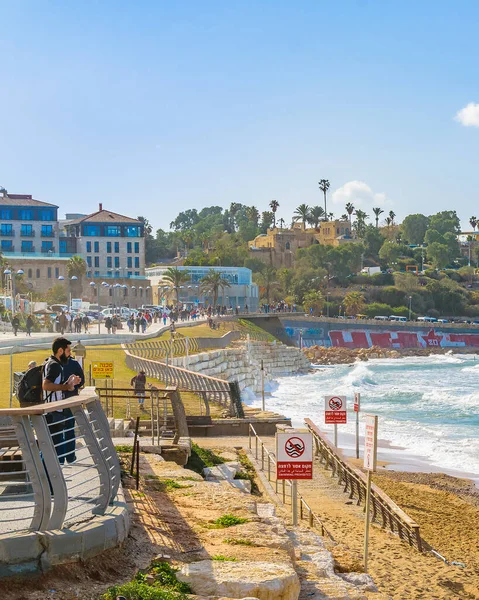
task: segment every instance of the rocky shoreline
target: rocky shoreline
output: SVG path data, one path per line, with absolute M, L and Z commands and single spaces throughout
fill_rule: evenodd
M 451 353 L 472 354 L 479 353 L 479 348 L 418 348 L 396 349 L 383 348 L 375 346 L 368 348 L 361 348 L 325 347 L 316 345 L 303 349 L 303 352 L 313 365 L 351 364 L 357 361 L 367 361 L 371 359 L 377 359 L 390 358 L 394 359 L 413 356 L 419 356 L 442 355 Z

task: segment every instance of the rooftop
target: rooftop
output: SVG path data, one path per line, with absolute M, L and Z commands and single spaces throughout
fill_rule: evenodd
M 137 219 L 131 218 L 108 210 L 104 210 L 102 205 L 100 202 L 98 211 L 89 215 L 83 216 L 68 223 L 68 225 L 74 225 L 82 223 L 133 223 L 137 224 L 142 223 Z
M 31 206 L 46 207 L 59 208 L 56 205 L 37 200 L 32 198 L 32 195 L 18 194 L 0 193 L 0 205 L 5 206 Z

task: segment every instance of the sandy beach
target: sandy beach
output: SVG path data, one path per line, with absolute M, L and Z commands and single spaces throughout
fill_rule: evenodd
M 455 565 L 446 563 L 430 553 L 421 554 L 401 541 L 396 536 L 373 524 L 370 533 L 370 572 L 381 592 L 389 594 L 393 600 L 449 600 L 460 599 L 479 600 L 479 545 L 477 539 L 477 524 L 479 520 L 479 492 L 471 481 L 441 474 L 414 473 L 399 471 L 388 471 L 384 468 L 374 476 L 374 481 L 404 510 L 420 524 L 423 539 L 450 563 L 455 562 L 462 564 Z M 355 504 L 322 466 L 316 460 L 314 481 L 299 483 L 300 492 L 324 521 L 328 530 L 332 532 L 335 541 L 331 545 L 331 550 L 337 562 L 337 568 L 347 570 L 360 567 L 363 547 L 364 521 L 363 509 Z M 218 449 L 239 446 L 247 447 L 248 441 L 244 438 L 197 438 L 196 442 L 203 446 Z M 265 446 L 274 449 L 274 437 L 264 438 Z

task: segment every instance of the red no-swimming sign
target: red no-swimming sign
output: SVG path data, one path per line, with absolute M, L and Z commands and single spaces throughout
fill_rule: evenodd
M 347 424 L 346 397 L 342 396 L 334 396 L 330 395 L 325 397 L 325 424 Z
M 276 440 L 277 472 L 277 479 L 312 479 L 313 445 L 312 434 L 308 432 L 297 432 L 294 431 L 286 433 L 276 433 Z

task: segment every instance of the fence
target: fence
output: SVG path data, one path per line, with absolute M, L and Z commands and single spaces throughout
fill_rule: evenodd
M 275 493 L 279 495 L 285 505 L 292 502 L 292 482 L 289 480 L 281 480 L 281 492 L 278 491 L 278 481 L 276 478 L 276 462 L 275 455 L 267 449 L 263 442 L 256 432 L 253 425 L 249 424 L 249 448 L 252 452 L 252 436 L 254 436 L 255 442 L 255 450 L 254 450 L 256 461 L 261 461 L 261 470 L 266 473 L 267 477 L 269 483 L 274 483 Z M 327 536 L 333 541 L 333 536 L 326 528 L 318 515 L 314 512 L 300 493 L 298 493 L 299 511 L 299 515 L 300 521 L 307 519 L 308 523 L 311 528 L 318 527 L 322 536 Z M 285 490 L 289 486 L 289 495 Z M 259 456 L 259 446 L 261 449 L 261 456 Z M 265 460 L 266 462 L 266 472 L 265 469 Z
M 173 385 L 182 390 L 187 390 L 195 393 L 200 396 L 204 400 L 206 414 L 209 415 L 210 411 L 209 403 L 212 401 L 217 402 L 226 409 L 228 410 L 231 416 L 243 416 L 239 412 L 239 408 L 232 395 L 230 382 L 157 361 L 141 357 L 136 355 L 137 350 L 137 346 L 131 346 L 127 349 L 125 346 L 126 362 L 127 366 L 137 372 L 143 370 L 148 377 L 156 378 L 160 381 L 165 383 L 167 387 Z
M 10 533 L 16 531 L 42 531 L 66 528 L 106 512 L 111 502 L 116 498 L 120 483 L 120 467 L 117 455 L 110 436 L 108 422 L 93 388 L 87 388 L 78 396 L 65 400 L 23 408 L 1 409 L 0 414 L 3 424 L 0 429 L 0 533 Z
M 153 360 L 169 357 L 183 356 L 189 353 L 197 352 L 199 348 L 198 340 L 196 338 L 182 337 L 177 337 L 168 340 L 148 341 L 129 344 L 125 344 L 124 347 L 136 355 Z
M 305 419 L 305 424 L 313 435 L 316 447 L 316 454 L 327 469 L 331 469 L 333 477 L 337 477 L 339 485 L 344 484 L 344 492 L 349 492 L 349 499 L 357 498 L 357 505 L 366 504 L 366 478 L 363 473 L 344 461 L 337 453 L 335 448 L 324 438 L 316 425 L 309 419 Z M 420 535 L 420 527 L 377 486 L 373 483 L 371 487 L 371 509 L 372 521 L 396 534 L 410 545 L 417 548 L 421 553 L 423 549 L 423 542 Z

